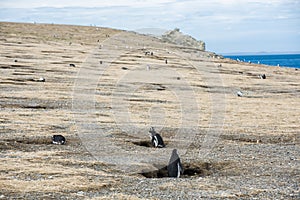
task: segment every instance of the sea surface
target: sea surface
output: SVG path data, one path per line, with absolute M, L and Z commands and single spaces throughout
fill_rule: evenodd
M 229 58 L 235 60 L 237 60 L 243 62 L 249 62 L 257 64 L 263 64 L 273 66 L 287 67 L 294 68 L 300 68 L 300 54 L 272 54 L 270 55 L 224 55 L 225 58 Z

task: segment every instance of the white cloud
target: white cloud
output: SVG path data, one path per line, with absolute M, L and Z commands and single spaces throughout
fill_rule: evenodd
M 27 0 L 0 0 L 0 20 L 11 21 L 54 23 L 61 23 L 87 25 L 92 24 L 116 28 L 136 30 L 142 28 L 153 28 L 172 29 L 178 26 L 182 31 L 206 42 L 209 50 L 224 51 L 219 48 L 229 49 L 228 44 L 233 44 L 229 47 L 236 50 L 245 48 L 245 41 L 251 43 L 251 47 L 257 47 L 266 51 L 270 48 L 277 48 L 273 46 L 279 42 L 287 44 L 285 45 L 300 43 L 299 39 L 296 41 L 300 27 L 300 0 L 268 0 L 264 1 L 258 0 L 143 0 L 118 0 L 114 1 L 110 0 L 55 0 L 49 1 Z M 290 30 L 281 41 L 276 41 L 271 44 L 261 43 L 262 38 L 274 35 L 278 35 L 279 30 L 286 30 Z
M 194 9 L 197 8 L 210 8 L 240 6 L 248 5 L 253 4 L 260 4 L 272 6 L 277 6 L 283 4 L 289 3 L 293 3 L 297 4 L 300 2 L 296 0 L 271 0 L 267 1 L 255 0 L 242 0 L 244 1 L 238 0 L 188 0 L 184 1 L 180 0 L 113 0 L 115 1 L 109 0 L 84 0 L 86 1 L 78 0 L 53 0 L 49 1 L 31 0 L 13 0 L 15 1 L 7 0 L 1 0 L 0 5 L 3 8 L 26 8 L 49 7 L 103 7 L 118 6 L 139 7 L 158 6 L 164 4 L 169 4 L 178 5 L 184 8 L 190 7 Z
M 0 2 L 0 6 L 4 8 L 28 8 L 49 7 L 54 7 L 58 8 L 67 7 L 84 7 L 88 8 L 93 7 L 107 7 L 118 6 L 139 7 L 144 7 L 162 4 L 165 3 L 171 3 L 175 1 L 173 0 L 151 0 L 153 1 L 147 0 L 131 0 L 133 1 L 127 0 L 100 0 L 102 1 L 96 0 L 58 0 L 45 1 L 35 0 L 13 0 L 15 1 L 7 0 L 3 0 Z

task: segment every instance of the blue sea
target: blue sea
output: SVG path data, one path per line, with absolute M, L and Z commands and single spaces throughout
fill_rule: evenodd
M 229 58 L 235 60 L 237 60 L 243 62 L 249 62 L 257 64 L 263 64 L 273 66 L 277 66 L 295 68 L 300 68 L 300 54 L 280 54 L 274 55 L 276 54 L 273 54 L 269 55 L 224 55 L 225 58 Z

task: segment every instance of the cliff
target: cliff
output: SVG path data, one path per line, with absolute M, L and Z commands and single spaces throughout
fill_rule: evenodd
M 188 47 L 192 47 L 205 51 L 205 43 L 202 41 L 201 40 L 199 41 L 192 37 L 188 35 L 186 35 L 181 32 L 180 33 L 180 29 L 176 28 L 173 30 L 167 31 L 166 33 L 162 35 L 162 40 L 166 42 L 174 43 L 175 44 L 184 46 Z

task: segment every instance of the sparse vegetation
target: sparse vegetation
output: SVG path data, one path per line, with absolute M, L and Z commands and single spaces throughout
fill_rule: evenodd
M 0 22 L 0 29 L 0 159 L 0 199 L 178 199 L 299 199 L 299 132 L 300 128 L 299 73 L 293 69 L 266 66 L 237 62 L 219 57 L 212 53 L 161 42 L 155 38 L 128 33 L 124 39 L 135 42 L 145 42 L 154 54 L 145 56 L 146 49 L 130 49 L 113 61 L 101 75 L 95 91 L 95 115 L 88 115 L 85 119 L 97 123 L 99 129 L 95 129 L 95 134 L 99 133 L 100 128 L 110 130 L 107 138 L 125 151 L 136 153 L 151 154 L 175 148 L 177 143 L 188 143 L 184 152 L 178 151 L 186 173 L 179 179 L 165 178 L 165 163 L 147 164 L 138 167 L 156 169 L 139 173 L 124 173 L 111 163 L 96 159 L 81 136 L 74 115 L 78 114 L 72 108 L 74 85 L 79 71 L 83 64 L 88 62 L 93 51 L 98 63 L 103 60 L 102 66 L 106 65 L 105 55 L 96 54 L 98 49 L 105 48 L 101 44 L 121 31 L 106 28 L 47 24 L 25 24 Z M 200 154 L 207 134 L 217 134 L 210 130 L 213 106 L 212 95 L 222 94 L 226 101 L 223 130 L 206 156 Z M 199 111 L 199 118 L 191 122 L 199 124 L 194 138 L 176 138 L 182 122 L 182 112 L 193 113 L 192 107 L 182 107 L 189 97 L 183 97 L 179 101 L 177 95 L 188 89 L 193 91 Z M 135 134 L 121 130 L 116 121 L 115 114 L 119 112 L 118 102 L 113 105 L 112 98 L 117 99 L 122 96 L 120 103 L 128 103 L 131 121 L 137 126 L 146 130 L 145 136 L 140 132 Z M 163 136 L 166 145 L 165 149 L 155 149 L 151 147 L 148 131 L 152 124 L 163 128 L 158 132 Z M 132 71 L 136 71 L 139 76 L 148 76 L 152 72 L 162 76 L 142 84 L 134 80 L 119 81 Z M 51 136 L 56 134 L 65 136 L 67 141 L 66 145 L 51 145 Z M 150 119 L 149 114 L 156 116 L 158 110 L 164 110 L 164 121 L 160 120 Z M 113 158 L 118 153 L 107 147 L 104 151 Z M 246 91 L 245 96 L 238 98 L 235 94 L 237 90 Z M 217 74 L 222 80 L 222 84 L 214 80 L 208 81 Z M 264 80 L 258 78 L 258 74 L 266 74 L 268 78 Z M 42 77 L 46 78 L 44 82 L 31 81 Z M 192 132 L 192 127 L 184 127 L 183 131 Z M 129 94 L 123 88 L 134 88 Z M 113 55 L 115 51 L 109 51 L 106 55 Z M 201 68 L 195 69 L 195 63 Z M 146 64 L 151 64 L 148 71 Z M 163 45 L 168 48 L 161 50 Z M 169 60 L 166 66 L 165 59 Z

